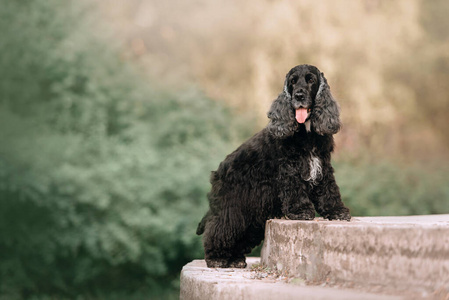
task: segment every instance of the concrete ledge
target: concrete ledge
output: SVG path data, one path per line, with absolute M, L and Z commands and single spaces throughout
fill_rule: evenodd
M 357 287 L 377 286 L 386 291 L 412 291 L 420 295 L 429 295 L 437 291 L 442 291 L 449 297 L 449 288 L 449 215 L 430 215 L 428 216 L 393 217 L 365 217 L 353 218 L 352 222 L 338 221 L 327 221 L 320 219 L 312 221 L 271 220 L 267 222 L 264 245 L 262 250 L 261 261 L 263 265 L 277 270 L 284 275 L 301 278 L 309 282 L 328 282 Z
M 287 283 L 287 278 L 283 278 L 273 279 L 268 276 L 257 276 L 255 272 L 251 270 L 251 265 L 259 262 L 259 258 L 247 258 L 248 267 L 245 269 L 215 269 L 207 268 L 204 260 L 196 260 L 183 267 L 181 274 L 181 283 L 180 300 L 207 300 L 214 299 L 257 300 L 280 299 L 284 300 L 297 299 L 325 300 L 332 299 L 351 300 L 392 299 L 408 299 L 401 296 L 393 296 L 346 289 L 341 289 L 318 286 L 305 286 L 303 281 Z

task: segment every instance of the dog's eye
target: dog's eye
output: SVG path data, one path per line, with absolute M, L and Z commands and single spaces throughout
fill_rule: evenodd
M 296 84 L 298 80 L 299 79 L 295 76 L 296 77 L 291 78 L 290 83 L 292 84 Z
M 310 84 L 311 84 L 315 83 L 315 79 L 313 75 L 311 74 L 307 74 L 305 77 L 306 82 Z

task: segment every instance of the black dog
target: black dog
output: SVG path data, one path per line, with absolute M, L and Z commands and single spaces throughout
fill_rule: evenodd
M 226 158 L 211 175 L 212 188 L 208 196 L 210 206 L 209 210 L 198 225 L 197 234 L 205 233 L 203 241 L 207 266 L 225 268 L 229 267 L 244 268 L 246 264 L 244 255 L 263 240 L 266 219 L 285 217 L 295 220 L 312 220 L 315 216 L 315 210 L 322 216 L 330 220 L 351 220 L 349 209 L 345 207 L 341 200 L 340 192 L 333 175 L 334 171 L 331 165 L 331 153 L 334 147 L 333 135 L 340 130 L 339 108 L 332 96 L 325 77 L 316 67 L 309 65 L 301 65 L 293 68 L 287 73 L 283 91 L 273 103 L 268 114 L 270 121 L 268 126 L 248 140 Z

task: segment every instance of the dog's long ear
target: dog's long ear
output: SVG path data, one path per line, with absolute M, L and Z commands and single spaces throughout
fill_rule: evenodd
M 333 97 L 330 91 L 330 88 L 325 77 L 322 72 L 320 75 L 320 83 L 318 91 L 315 98 L 315 104 L 313 110 L 313 114 L 311 117 L 313 130 L 320 135 L 333 134 L 337 133 L 340 129 L 341 126 L 340 117 L 339 118 L 340 112 L 339 105 Z
M 298 125 L 295 119 L 294 111 L 291 106 L 291 96 L 288 90 L 288 73 L 286 78 L 283 91 L 278 97 L 272 104 L 270 109 L 267 115 L 270 121 L 267 127 L 270 132 L 274 136 L 278 138 L 285 138 L 289 136 L 293 135 Z

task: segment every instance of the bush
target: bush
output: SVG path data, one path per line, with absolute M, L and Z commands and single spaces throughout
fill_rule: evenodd
M 192 258 L 202 256 L 201 239 L 194 234 L 198 221 L 206 210 L 209 173 L 230 149 L 231 142 L 241 130 L 232 125 L 230 113 L 194 89 L 168 93 L 154 87 L 157 83 L 150 84 L 136 67 L 121 58 L 120 46 L 103 34 L 102 26 L 95 22 L 94 11 L 85 1 L 45 1 L 15 1 L 1 4 L 0 24 L 4 31 L 0 51 L 5 54 L 0 61 L 2 84 L 0 91 L 0 135 L 2 139 L 0 150 L 0 226 L 2 262 L 0 266 L 0 293 L 8 298 L 28 298 L 34 295 L 43 295 L 73 298 L 79 295 L 110 298 L 114 295 L 156 295 L 168 287 L 177 287 L 180 268 Z
M 343 201 L 351 210 L 352 216 L 381 216 L 435 214 L 449 213 L 447 202 L 449 198 L 449 169 L 444 164 L 434 167 L 420 163 L 415 165 L 396 163 L 384 159 L 374 163 L 365 161 L 350 161 L 340 160 L 335 163 L 336 179 L 340 187 Z

